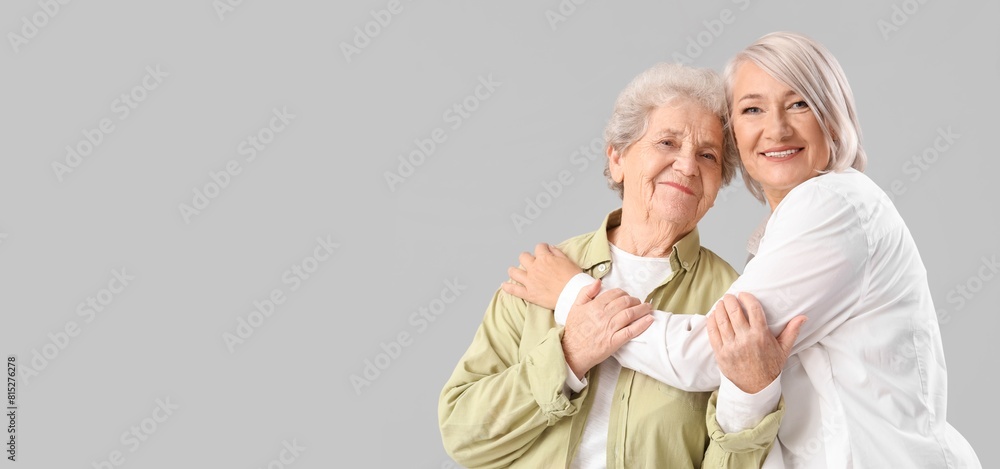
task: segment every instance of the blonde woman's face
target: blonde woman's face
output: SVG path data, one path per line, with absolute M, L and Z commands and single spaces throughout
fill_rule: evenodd
M 821 125 L 802 96 L 751 62 L 745 62 L 738 67 L 734 77 L 732 91 L 732 126 L 742 162 L 751 178 L 759 182 L 772 208 L 792 189 L 803 182 L 818 175 L 829 163 L 831 152 Z

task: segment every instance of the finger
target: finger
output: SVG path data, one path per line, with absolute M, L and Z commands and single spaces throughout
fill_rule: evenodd
M 653 321 L 653 315 L 644 315 L 624 328 L 620 329 L 612 335 L 611 344 L 614 350 L 618 350 L 623 345 L 627 342 L 640 335 L 652 325 Z
M 535 255 L 539 257 L 546 255 L 551 255 L 553 254 L 550 250 L 548 245 L 545 243 L 538 243 L 535 248 Z
M 795 344 L 795 343 L 800 331 L 801 326 L 809 319 L 803 315 L 794 317 L 776 339 L 781 346 L 787 358 Z
M 713 321 L 710 322 L 714 322 L 714 315 L 719 314 L 727 314 L 724 303 L 724 298 L 719 300 L 713 305 L 713 309 L 709 312 L 708 316 L 712 316 Z
M 628 308 L 641 304 L 642 302 L 636 298 L 629 295 L 625 295 L 616 298 L 608 303 L 604 306 L 604 311 L 610 315 L 616 314 Z
M 706 331 L 708 335 L 711 345 L 717 356 L 719 354 L 723 344 L 721 339 L 719 333 L 718 327 L 716 321 L 709 319 L 706 323 Z
M 528 275 L 526 271 L 520 268 L 516 267 L 509 267 L 507 271 L 509 278 L 521 284 L 526 284 L 528 279 Z
M 741 292 L 738 297 L 739 301 L 743 306 L 745 308 L 747 317 L 751 328 L 763 329 L 768 327 L 766 316 L 762 306 L 755 296 L 749 293 Z
M 554 256 L 566 259 L 568 259 L 568 258 L 563 251 L 562 251 L 558 248 L 554 246 L 550 246 L 550 249 Z
M 628 294 L 622 290 L 617 288 L 615 288 L 603 292 L 598 295 L 595 299 L 598 303 L 599 306 L 603 308 L 607 306 L 607 304 L 623 296 L 628 296 Z
M 532 263 L 534 263 L 535 257 L 530 254 L 531 253 L 526 252 L 522 252 L 519 256 L 519 260 L 520 264 L 526 268 L 530 268 Z
M 721 303 L 722 309 L 718 312 L 722 314 L 713 314 L 717 324 L 720 336 L 723 342 L 724 343 L 733 340 L 736 335 L 730 322 L 730 310 L 735 309 L 739 310 L 738 302 L 734 296 L 726 294 L 723 298 Z
M 507 282 L 501 283 L 501 289 L 506 293 L 517 297 L 523 299 L 525 299 L 527 295 L 527 289 L 523 285 Z
M 639 303 L 625 308 L 619 311 L 611 317 L 609 324 L 612 330 L 617 331 L 624 328 L 644 316 L 651 314 L 653 310 L 651 305 L 647 303 Z
M 743 333 L 750 329 L 749 323 L 742 304 L 737 299 L 735 308 L 731 309 L 727 306 L 727 310 L 729 314 L 729 319 L 734 331 L 738 333 Z
M 595 281 L 586 287 L 582 288 L 575 301 L 575 304 L 580 305 L 586 304 L 594 300 L 600 292 L 601 288 L 601 279 L 596 279 Z
M 707 318 L 706 324 L 710 331 L 714 331 L 710 336 L 710 340 L 714 338 L 717 343 L 717 347 L 713 346 L 716 350 L 717 354 L 725 345 L 725 341 L 723 337 L 722 332 L 719 326 L 719 322 L 720 316 L 725 316 L 724 320 L 728 321 L 728 313 L 726 309 L 724 298 L 717 301 L 711 313 L 709 318 Z

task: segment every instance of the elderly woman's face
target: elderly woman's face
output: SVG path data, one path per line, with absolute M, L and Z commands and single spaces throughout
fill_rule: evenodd
M 692 229 L 713 204 L 721 184 L 723 145 L 723 129 L 719 118 L 711 111 L 699 103 L 688 99 L 678 99 L 657 108 L 650 113 L 646 133 L 621 155 L 609 150 L 611 176 L 624 185 L 623 204 L 634 210 L 644 211 L 648 217 Z
M 790 88 L 751 62 L 746 62 L 738 67 L 733 80 L 733 107 L 732 126 L 742 162 L 750 176 L 760 183 L 769 199 L 781 198 L 794 187 L 815 176 L 829 164 L 830 149 L 820 124 L 804 99 Z

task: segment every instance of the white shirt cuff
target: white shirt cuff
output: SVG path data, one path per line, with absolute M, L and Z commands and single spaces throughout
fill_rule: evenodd
M 564 326 L 570 310 L 574 304 L 576 299 L 583 288 L 593 283 L 595 279 L 589 275 L 584 273 L 580 273 L 571 278 L 565 286 L 559 296 L 554 314 L 555 320 L 557 324 Z
M 566 365 L 567 371 L 567 377 L 563 387 L 563 392 L 566 397 L 570 397 L 574 393 L 578 393 L 584 389 L 589 382 L 585 376 L 582 381 L 578 379 L 573 371 L 568 364 Z
M 780 373 L 777 378 L 765 388 L 754 394 L 749 394 L 742 391 L 726 377 L 722 374 L 717 403 L 717 410 L 716 419 L 722 430 L 728 433 L 734 433 L 756 427 L 766 416 L 776 410 L 781 396 Z

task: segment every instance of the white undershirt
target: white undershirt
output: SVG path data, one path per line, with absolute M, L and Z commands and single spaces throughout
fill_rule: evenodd
M 613 395 L 622 366 L 612 357 L 598 365 L 599 374 L 596 389 L 591 390 L 596 396 L 586 421 L 580 444 L 571 464 L 572 469 L 602 469 L 606 467 L 608 430 Z M 672 272 L 669 258 L 650 258 L 635 256 L 610 244 L 612 267 L 610 272 L 602 278 L 602 291 L 619 288 L 640 299 L 645 299 Z M 587 383 L 578 381 L 571 370 L 567 384 L 579 392 Z

